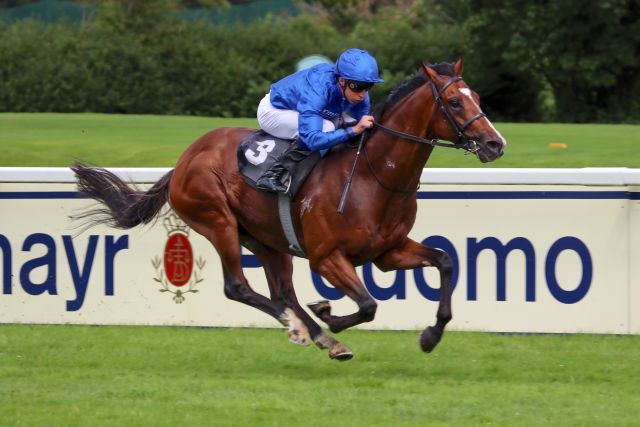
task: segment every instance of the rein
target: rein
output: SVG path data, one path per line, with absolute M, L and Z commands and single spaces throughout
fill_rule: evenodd
M 437 138 L 431 139 L 423 138 L 392 129 L 374 121 L 374 126 L 392 135 L 414 142 L 428 145 L 436 147 L 436 146 L 448 148 L 463 149 L 468 152 L 465 154 L 473 153 L 479 149 L 473 140 L 469 142 L 473 142 L 473 146 L 465 144 L 440 142 Z
M 432 81 L 429 82 L 431 90 L 434 96 L 435 103 L 442 112 L 457 135 L 456 142 L 452 143 L 441 142 L 436 138 L 428 139 L 409 134 L 387 127 L 374 120 L 374 126 L 385 132 L 406 140 L 435 147 L 440 147 L 466 150 L 466 154 L 476 153 L 480 148 L 477 142 L 467 137 L 464 133 L 471 123 L 487 115 L 483 112 L 478 113 L 466 121 L 460 126 L 453 117 L 443 102 L 441 96 L 448 87 L 457 82 L 464 80 L 459 76 L 451 79 L 438 91 Z M 390 192 L 395 192 L 409 194 L 416 192 L 420 184 L 414 189 L 407 190 L 390 188 L 383 183 L 376 174 L 367 152 L 366 146 L 362 146 L 368 166 L 373 176 L 379 185 L 384 189 Z
M 478 113 L 460 125 L 455 120 L 448 109 L 443 102 L 441 96 L 448 87 L 457 82 L 464 80 L 458 76 L 450 80 L 438 91 L 432 81 L 429 81 L 430 87 L 433 94 L 435 103 L 442 112 L 449 123 L 457 135 L 456 142 L 452 143 L 440 142 L 437 138 L 429 139 L 423 138 L 396 130 L 385 126 L 375 120 L 373 123 L 375 127 L 385 132 L 409 141 L 427 145 L 447 148 L 462 149 L 466 151 L 466 154 L 476 153 L 480 148 L 476 141 L 469 138 L 464 134 L 470 124 L 479 119 L 487 115 L 483 112 Z M 410 194 L 417 192 L 421 183 L 414 189 L 407 190 L 390 188 L 383 183 L 377 175 L 367 153 L 365 131 L 362 135 L 358 149 L 350 175 L 347 184 L 344 189 L 338 211 L 341 215 L 343 213 L 345 204 L 350 188 L 355 168 L 360 152 L 363 151 L 370 171 L 378 184 L 386 191 L 399 193 Z

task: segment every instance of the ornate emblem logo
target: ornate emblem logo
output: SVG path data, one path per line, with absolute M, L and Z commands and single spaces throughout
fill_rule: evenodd
M 156 273 L 154 279 L 161 287 L 160 292 L 168 292 L 174 295 L 173 300 L 178 304 L 184 303 L 186 293 L 197 293 L 196 285 L 203 281 L 201 273 L 206 261 L 201 257 L 194 259 L 193 249 L 189 240 L 189 227 L 172 213 L 164 219 L 163 224 L 167 232 L 168 237 L 165 245 L 163 257 L 156 256 L 151 261 Z

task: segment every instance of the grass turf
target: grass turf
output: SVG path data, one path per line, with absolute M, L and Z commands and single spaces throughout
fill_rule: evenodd
M 356 353 L 355 360 L 342 364 L 327 359 L 326 352 L 289 345 L 282 330 L 173 328 L 0 325 L 0 425 L 24 426 L 53 425 L 229 425 L 258 426 L 281 425 L 348 426 L 483 425 L 639 425 L 637 382 L 640 372 L 640 337 L 535 335 L 529 336 L 450 332 L 432 355 L 419 352 L 416 332 L 348 331 L 339 335 Z M 0 113 L 0 166 L 67 166 L 78 158 L 103 166 L 172 166 L 188 144 L 207 131 L 220 126 L 256 126 L 255 119 L 221 119 L 189 117 L 127 116 L 90 114 L 22 114 Z M 496 124 L 510 142 L 504 159 L 486 166 L 453 150 L 437 149 L 429 162 L 429 167 L 556 167 L 615 166 L 640 167 L 640 157 L 635 155 L 640 127 L 624 125 Z M 549 143 L 567 143 L 567 149 L 550 149 Z
M 143 167 L 172 167 L 188 145 L 209 130 L 224 126 L 257 127 L 256 119 L 228 119 L 200 117 L 38 113 L 30 114 L 0 113 L 0 166 L 68 166 L 78 158 L 100 166 Z M 497 123 L 497 127 L 509 142 L 504 158 L 496 162 L 483 165 L 472 156 L 463 156 L 460 150 L 436 149 L 428 163 L 428 167 L 640 167 L 640 157 L 635 153 L 640 141 L 640 125 L 517 124 L 511 123 Z M 567 148 L 549 148 L 554 143 L 566 144 Z
M 508 335 L 477 333 L 449 332 L 435 352 L 426 356 L 418 350 L 418 332 L 350 330 L 338 336 L 354 349 L 355 359 L 344 363 L 329 360 L 325 351 L 287 344 L 285 330 L 229 329 L 209 329 L 166 327 L 0 325 L 0 425 L 99 425 L 103 426 L 140 425 L 169 426 L 183 425 L 250 426 L 303 425 L 323 426 L 510 425 L 606 425 L 639 425 L 637 382 L 640 372 L 640 337 L 592 335 Z

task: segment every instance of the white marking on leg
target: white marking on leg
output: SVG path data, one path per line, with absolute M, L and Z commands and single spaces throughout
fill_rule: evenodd
M 293 343 L 298 345 L 307 346 L 311 343 L 311 339 L 310 334 L 306 326 L 299 318 L 291 308 L 286 308 L 284 312 L 284 318 L 288 323 L 288 331 L 289 341 Z
M 431 266 L 433 265 L 429 262 L 430 261 L 425 260 L 423 262 L 422 260 L 422 265 L 426 267 Z

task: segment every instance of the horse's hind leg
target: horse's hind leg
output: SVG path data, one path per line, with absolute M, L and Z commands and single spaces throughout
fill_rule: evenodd
M 441 280 L 439 305 L 436 316 L 437 320 L 435 325 L 427 327 L 421 335 L 420 340 L 421 349 L 425 352 L 431 352 L 441 340 L 446 325 L 452 318 L 451 300 L 452 292 L 451 280 L 452 272 L 452 263 L 448 254 L 441 250 L 427 247 L 410 239 L 406 239 L 401 246 L 387 252 L 373 262 L 383 271 L 403 269 L 409 269 L 428 266 L 434 266 L 439 270 Z
M 254 239 L 245 235 L 241 235 L 242 244 L 254 253 L 262 263 L 268 283 L 272 300 L 278 301 L 287 307 L 285 314 L 289 323 L 289 340 L 295 344 L 308 345 L 310 339 L 320 348 L 328 348 L 330 358 L 344 361 L 350 359 L 353 355 L 350 349 L 327 333 L 317 324 L 299 304 L 292 281 L 293 267 L 291 256 L 274 250 L 261 244 Z
M 291 281 L 292 271 L 292 260 L 290 255 L 278 252 L 261 244 L 252 238 L 241 234 L 241 241 L 242 245 L 250 249 L 262 263 L 269 287 L 271 300 L 276 301 L 287 307 L 285 310 L 285 326 L 289 327 L 288 333 L 289 337 L 289 341 L 295 344 L 306 346 L 310 344 L 313 335 L 318 335 L 317 325 L 310 324 L 309 327 L 301 318 L 301 313 L 296 308 L 297 302 Z
M 214 209 L 208 210 L 199 210 L 195 212 L 181 212 L 177 203 L 172 204 L 183 220 L 197 232 L 207 238 L 215 247 L 221 260 L 224 279 L 224 291 L 226 296 L 231 299 L 254 307 L 268 314 L 282 322 L 285 317 L 285 306 L 279 302 L 271 300 L 256 292 L 251 288 L 242 271 L 240 245 L 237 221 L 227 206 L 224 202 L 216 204 Z

